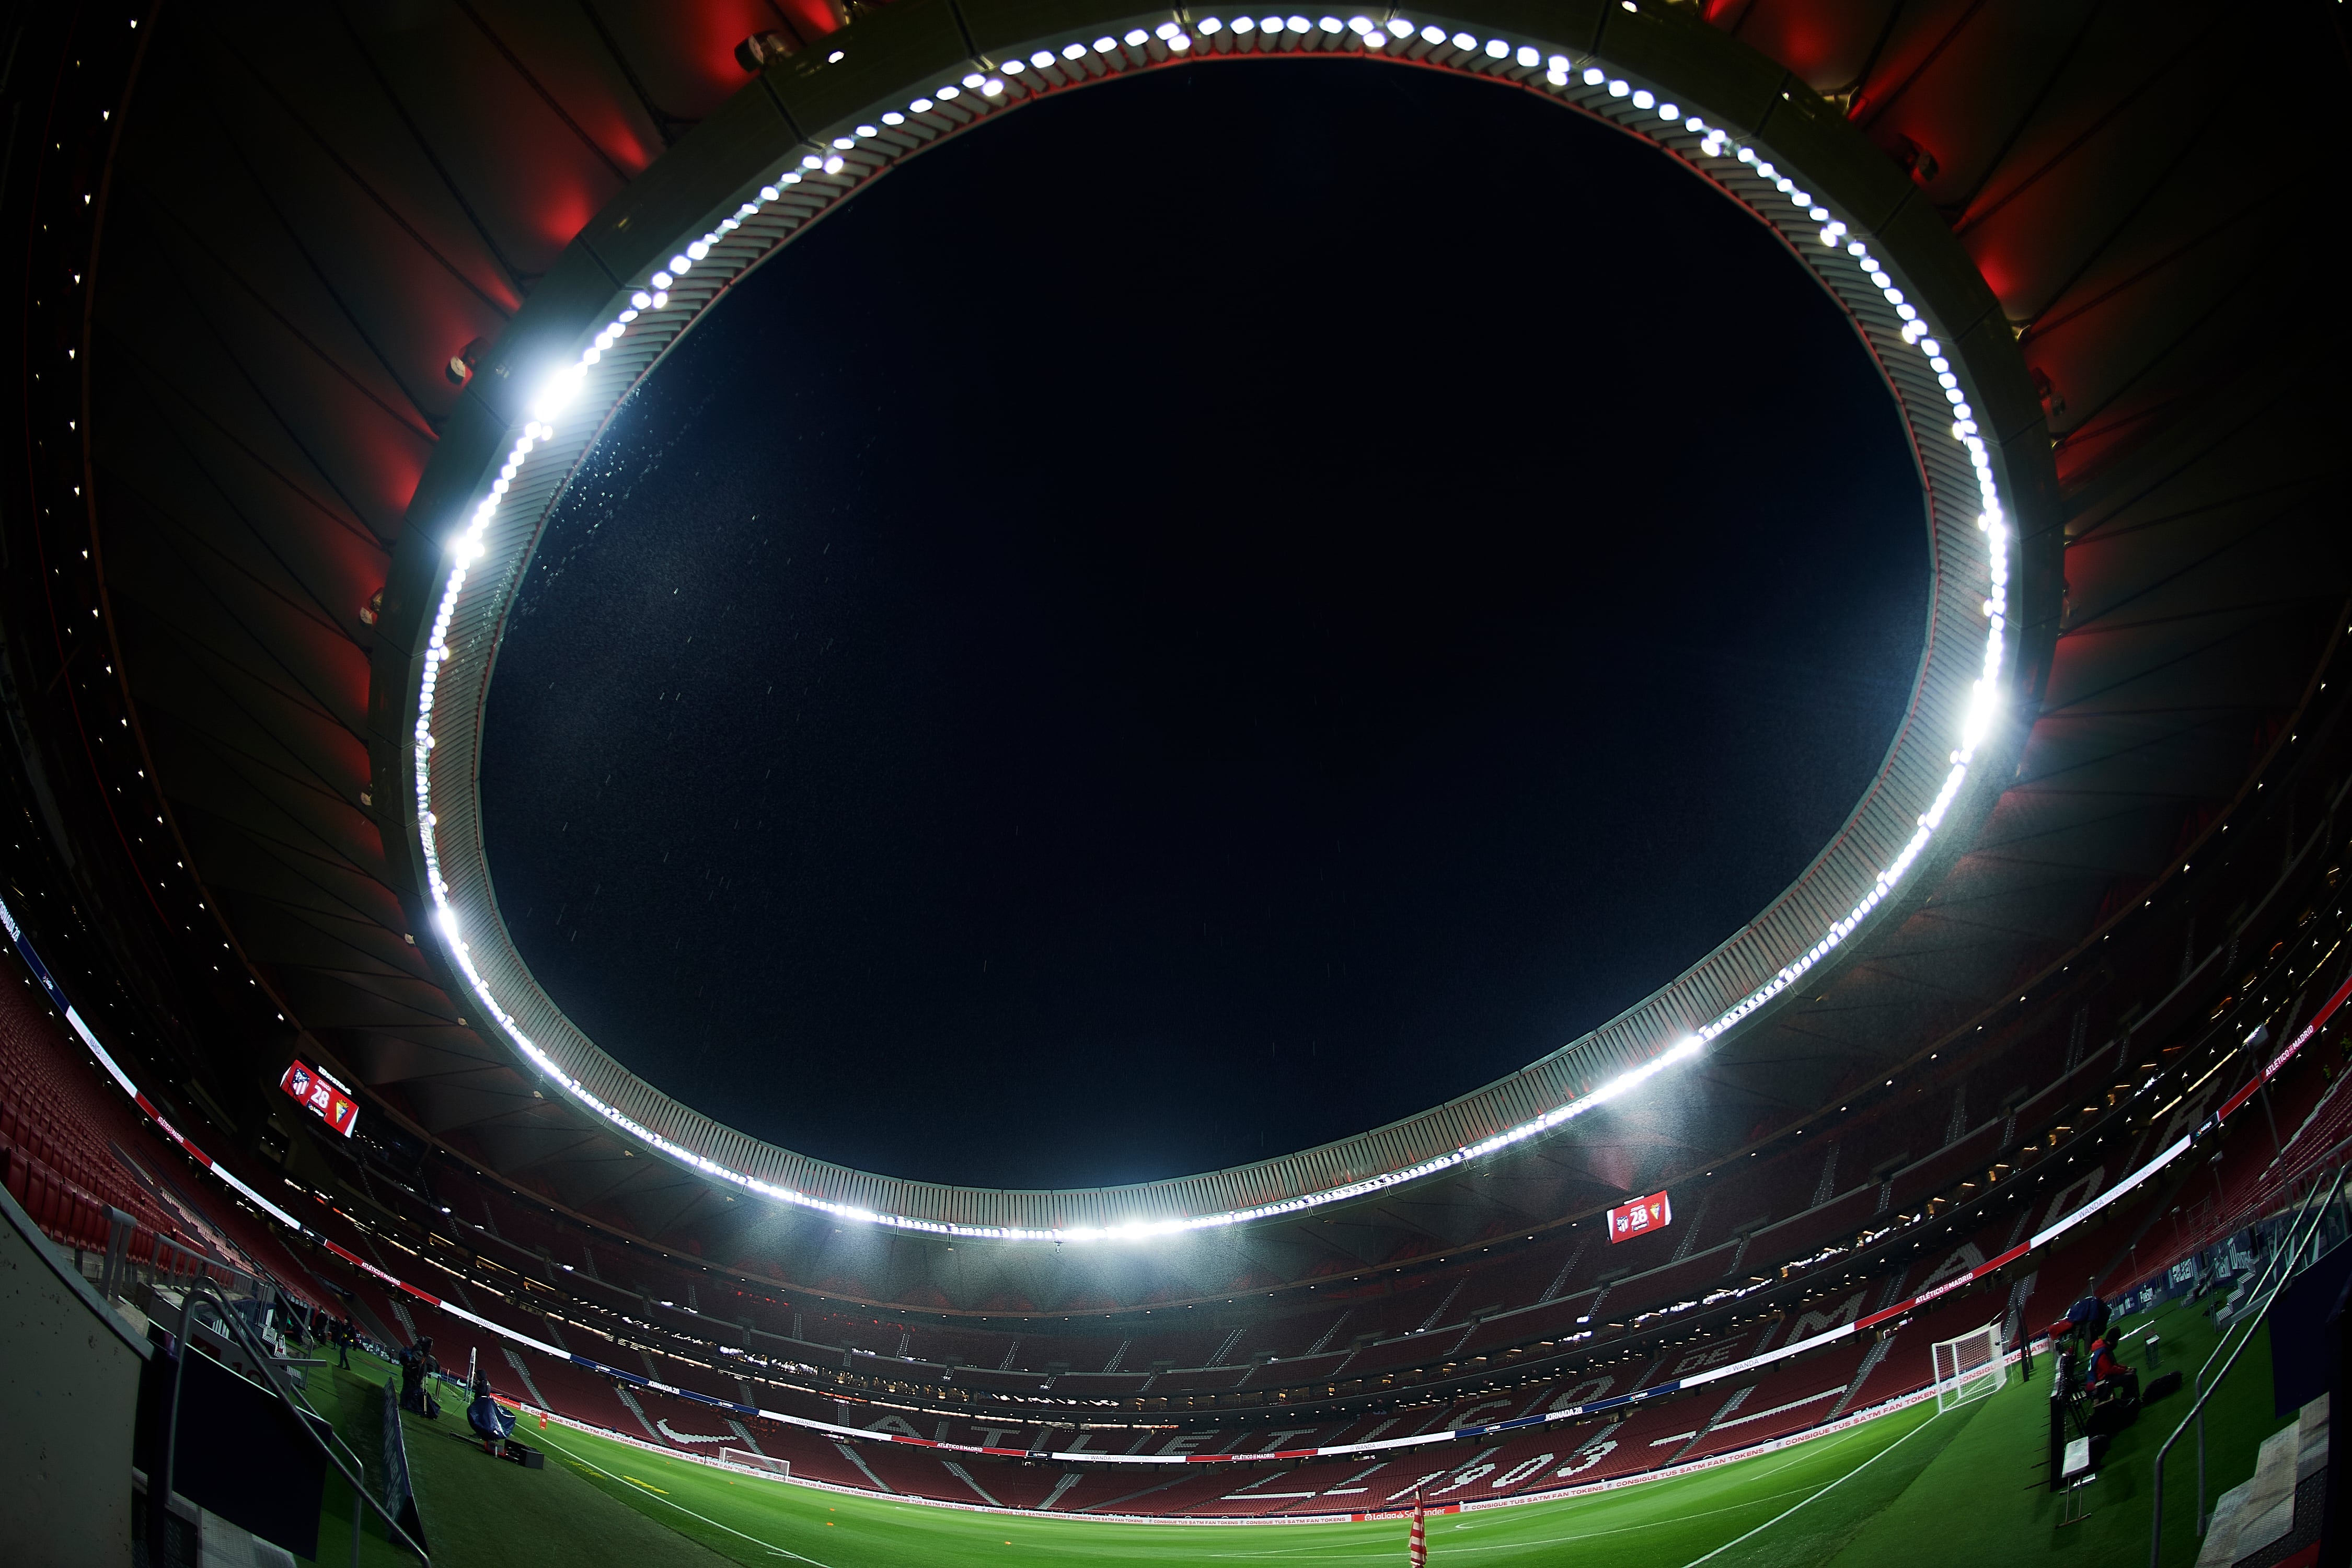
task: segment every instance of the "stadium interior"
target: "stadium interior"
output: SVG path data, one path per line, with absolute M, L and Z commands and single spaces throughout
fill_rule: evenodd
M 1742 1563 L 2352 1563 L 2352 1517 L 2326 1441 L 2352 1271 L 2352 537 L 2343 504 L 2344 334 L 2318 185 L 2352 63 L 2339 5 L 2111 7 L 2097 0 L 1498 0 L 1267 18 L 1054 0 L 763 0 L 29 6 L 8 20 L 0 216 L 21 343 L 0 526 L 0 687 L 10 725 L 0 871 L 0 1163 L 8 1217 L 0 1554 L 12 1563 L 564 1562 L 1374 1561 Z M 896 163 L 1035 98 L 1279 51 L 1482 78 L 1622 132 L 1766 226 L 1852 319 L 1916 453 L 1935 563 L 1916 683 L 1884 766 L 1790 889 L 1643 1002 L 1512 1075 L 1383 1128 L 1222 1170 L 1118 1185 L 1006 1191 L 852 1170 L 735 1131 L 727 1104 L 672 1100 L 566 1019 L 509 941 L 483 856 L 478 737 L 508 610 L 549 515 L 619 406 L 736 279 Z

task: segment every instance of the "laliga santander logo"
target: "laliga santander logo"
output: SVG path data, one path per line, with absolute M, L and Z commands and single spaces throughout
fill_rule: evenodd
M 1609 1240 L 1613 1244 L 1664 1227 L 1671 1223 L 1671 1204 L 1668 1193 L 1659 1192 L 1612 1208 L 1608 1213 Z

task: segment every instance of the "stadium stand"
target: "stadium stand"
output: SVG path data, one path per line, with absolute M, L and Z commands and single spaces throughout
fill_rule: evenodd
M 2106 1135 L 2068 1143 L 2077 1126 L 2035 1128 L 2116 1076 L 2113 1061 L 2087 1060 L 1979 1121 L 1924 1094 L 1856 1117 L 1836 1130 L 1837 1163 L 1877 1155 L 1860 1181 L 1829 1194 L 1827 1141 L 1781 1151 L 1743 1192 L 1806 1205 L 1785 1217 L 1701 1215 L 1680 1258 L 1661 1237 L 1604 1281 L 1565 1244 L 1464 1268 L 1435 1302 L 1425 1290 L 1224 1330 L 1128 1324 L 1124 1332 L 1062 1336 L 1035 1325 L 993 1333 L 737 1294 L 752 1322 L 800 1323 L 793 1345 L 831 1352 L 836 1392 L 899 1377 L 918 1405 L 927 1379 L 954 1367 L 975 1393 L 992 1382 L 1016 1403 L 1024 1379 L 1119 1402 L 1153 1393 L 1265 1396 L 1366 1365 L 1480 1378 L 1480 1359 L 1593 1314 L 1573 1309 L 1606 1302 L 1618 1345 L 1503 1394 L 1480 1389 L 1425 1409 L 1411 1426 L 1506 1418 L 1574 1393 L 1583 1400 L 1662 1384 L 1853 1320 L 1974 1267 L 2088 1200 L 2168 1130 L 2147 1121 L 2083 1173 L 2078 1153 L 2033 1170 L 2061 1145 L 2103 1151 Z M 1585 1484 L 1735 1451 L 1922 1388 L 1929 1380 L 1927 1343 L 1971 1315 L 2029 1323 L 2082 1279 L 2129 1271 L 2157 1194 L 2056 1249 L 2015 1282 L 1996 1278 L 1879 1331 L 1772 1367 L 1762 1375 L 1639 1405 L 1624 1415 L 1560 1426 L 1425 1461 L 1401 1480 L 1459 1491 Z M 1069 1470 L 1048 1491 L 1056 1509 L 1243 1514 L 1311 1511 L 1367 1465 L 1336 1458 L 1268 1470 L 1251 1467 L 1134 1487 L 1135 1472 Z M 812 1478 L 922 1497 L 1029 1496 L 1033 1465 L 972 1455 L 959 1478 L 935 1453 L 876 1444 L 850 1445 L 762 1421 L 761 1441 Z M 633 1257 L 636 1295 L 598 1278 L 568 1303 L 574 1321 L 635 1305 L 635 1335 L 674 1338 L 639 1359 L 650 1377 L 728 1400 L 746 1385 L 719 1367 L 710 1316 L 676 1305 L 698 1281 L 665 1259 Z M 533 1378 L 563 1415 L 623 1431 L 644 1411 L 664 1442 L 729 1432 L 709 1409 L 646 1390 L 624 1402 L 609 1379 L 532 1352 Z M 2229 1144 L 2212 1169 L 2217 1207 L 2249 1213 L 2281 1187 L 2284 1134 Z M 2336 1122 L 2333 1074 L 2317 1056 L 2265 1093 L 2315 1150 Z M 877 1417 L 812 1388 L 808 1417 L 905 1435 L 984 1438 L 983 1428 L 913 1409 Z M 1760 1291 L 1744 1319 L 1710 1318 L 1690 1293 L 1730 1272 L 1736 1253 Z M 1302 1424 L 1284 1440 L 1311 1446 L 1383 1427 L 1354 1421 Z M 1198 1452 L 1258 1452 L 1249 1429 L 1215 1434 L 1213 1416 Z M 1046 1433 L 1011 1411 L 994 1446 L 1036 1445 Z M 1965 1233 L 1943 1211 L 1971 1203 L 1978 1218 Z M 1252 1338 L 1289 1350 L 1269 1361 L 1251 1351 Z M 523 1324 L 477 1294 L 476 1310 Z M 1824 1251 L 1835 1275 L 1802 1267 Z M 757 1392 L 775 1399 L 772 1363 Z M 1511 1307 L 1513 1288 L 1539 1300 Z M 2104 1104 L 2071 1113 L 2095 1122 Z M 622 1343 L 588 1331 L 604 1352 Z
M 0 988 L 0 1144 L 8 1186 L 51 1237 L 88 1254 L 107 1247 L 110 1207 L 131 1215 L 150 1257 L 158 1237 L 282 1281 L 290 1294 L 346 1308 L 388 1345 L 430 1332 L 446 1366 L 478 1360 L 501 1394 L 591 1426 L 701 1454 L 746 1436 L 809 1479 L 903 1495 L 1073 1511 L 1266 1516 L 1378 1506 L 1421 1487 L 1436 1499 L 1536 1494 L 1731 1454 L 1918 1391 L 1931 1381 L 1930 1341 L 1995 1318 L 2012 1340 L 2090 1286 L 2113 1290 L 2275 1212 L 2352 1134 L 2332 1032 L 2270 1083 L 2215 1151 L 2030 1261 L 1919 1310 L 1743 1377 L 1522 1433 L 1394 1454 L 1188 1467 L 1179 1475 L 848 1440 L 661 1392 L 651 1384 L 873 1434 L 1021 1450 L 1255 1454 L 1492 1423 L 1674 1384 L 1861 1319 L 1971 1273 L 2097 1197 L 2246 1082 L 2263 1038 L 2285 1036 L 2347 973 L 2332 858 L 2306 855 L 2270 879 L 2238 872 L 2252 912 L 2227 948 L 2189 967 L 2147 942 L 2105 960 L 2097 987 L 2060 987 L 2043 1005 L 1935 1055 L 1893 1093 L 1872 1093 L 1676 1191 L 1676 1226 L 1616 1247 L 1584 1226 L 1252 1303 L 1238 1297 L 1103 1321 L 954 1322 L 768 1287 L 600 1232 L 436 1155 L 404 1173 L 357 1151 L 348 1207 L 297 1199 L 316 1235 L 425 1293 L 404 1293 L 306 1239 L 300 1257 L 241 1200 L 188 1198 L 184 1161 L 100 1074 L 26 974 Z M 1121 1412 L 1159 1426 L 1072 1435 L 1066 1411 Z M 2121 1013 L 2105 996 L 2154 996 Z M 430 1295 L 492 1326 L 435 1310 Z
M 112 1214 L 124 1215 L 124 1257 L 152 1277 L 167 1279 L 215 1269 L 266 1277 L 290 1300 L 320 1306 L 323 1295 L 271 1228 L 234 1200 L 196 1201 L 169 1172 L 180 1159 L 98 1070 L 26 975 L 12 964 L 0 991 L 0 1158 L 7 1188 L 45 1232 L 96 1267 L 117 1228 Z
M 2026 1343 L 2085 1291 L 2204 1289 L 2273 1242 L 2280 1217 L 2346 1166 L 2352 1095 L 2344 1092 L 2351 1012 L 2322 1013 L 2352 973 L 2343 883 L 2352 734 L 2343 724 L 2337 583 L 2319 573 L 2224 605 L 2166 601 L 2156 619 L 2273 632 L 2298 651 L 2168 691 L 2225 741 L 2210 749 L 2214 777 L 2117 810 L 2161 816 L 2162 855 L 2118 856 L 2111 884 L 1986 963 L 1999 973 L 1850 1052 L 1853 1068 L 1820 1097 L 1607 1184 L 1631 1194 L 1664 1186 L 1675 1221 L 1657 1233 L 1611 1246 L 1590 1211 L 1444 1232 L 1399 1225 L 1377 1246 L 1297 1271 L 1225 1267 L 1170 1297 L 1083 1295 L 1088 1310 L 1047 1310 L 1015 1290 L 952 1308 L 932 1293 L 899 1290 L 887 1276 L 764 1255 L 676 1217 L 717 1200 L 679 1176 L 680 1202 L 605 1202 L 591 1180 L 559 1187 L 470 1138 L 472 1111 L 435 1121 L 419 1109 L 482 1092 L 467 1075 L 513 1080 L 501 1115 L 520 1121 L 530 1068 L 484 1031 L 463 988 L 444 989 L 419 939 L 414 868 L 395 865 L 385 804 L 384 702 L 371 703 L 366 641 L 386 608 L 392 545 L 425 459 L 400 442 L 345 441 L 326 412 L 280 489 L 329 518 L 330 549 L 295 528 L 237 569 L 301 591 L 257 596 L 299 605 L 321 595 L 324 635 L 299 647 L 299 722 L 246 713 L 225 767 L 221 750 L 190 747 L 202 763 L 156 762 L 203 726 L 152 671 L 186 661 L 116 636 L 172 595 L 70 574 L 137 531 L 122 511 L 80 505 L 89 469 L 129 479 L 105 446 L 16 478 L 41 503 L 11 508 L 5 694 L 24 768 L 8 770 L 11 938 L 27 931 L 0 965 L 0 1181 L 75 1276 L 109 1282 L 118 1307 L 178 1300 L 176 1287 L 203 1275 L 341 1312 L 388 1350 L 429 1334 L 446 1365 L 487 1372 L 495 1392 L 515 1402 L 677 1454 L 744 1443 L 790 1463 L 797 1479 L 899 1497 L 1065 1513 L 1267 1519 L 1532 1496 L 1706 1463 L 1918 1394 L 1930 1384 L 1931 1344 L 1996 1321 L 2006 1343 Z M 2080 666 L 2115 607 L 2089 562 L 2125 533 L 2182 529 L 2186 510 L 2111 529 L 2091 504 L 2129 466 L 2075 458 L 2059 470 L 2075 513 L 2046 574 L 2063 658 Z M 356 312 L 338 299 L 323 358 L 366 319 L 368 349 L 387 366 L 441 363 L 475 328 L 406 283 L 373 289 Z M 362 1133 L 350 1140 L 255 1110 L 290 1047 L 344 1052 L 368 1086 Z M 285 812 L 318 864 L 268 872 L 303 885 L 292 896 L 225 869 L 226 840 L 271 841 L 230 775 L 299 775 Z M 2020 849 L 2035 838 L 2033 788 L 2097 794 L 2103 784 L 2046 769 L 2037 749 L 2000 813 L 1986 858 L 2059 854 L 2105 867 L 2099 832 L 2081 828 L 2063 849 Z M 43 179 L 5 182 L 13 231 L 35 233 L 34 188 L 104 212 L 81 170 L 117 167 L 64 129 Z M 661 58 L 650 94 L 625 61 L 619 69 L 650 111 L 654 97 L 690 94 L 690 114 L 656 111 L 659 141 L 724 101 L 647 35 L 631 44 Z M 2037 348 L 2032 374 L 2059 446 L 2105 446 L 2149 411 L 2115 410 L 2120 426 L 2063 428 L 2063 397 L 2039 363 L 2044 318 L 1999 305 Z M 352 934 L 228 949 L 308 903 L 332 904 Z M 230 632 L 208 645 L 193 615 L 169 634 L 235 665 L 224 648 L 254 643 L 282 660 L 254 606 L 216 617 Z M 1952 51 L 1920 35 L 1918 13 L 1885 20 L 1887 68 L 1922 74 Z M 171 802 L 154 783 L 155 829 L 122 830 L 107 814 L 125 785 L 137 795 L 150 769 L 174 770 Z M 555 252 L 516 268 L 499 254 L 481 275 L 519 285 L 463 283 L 498 317 Z M 1935 159 L 1893 122 L 1877 143 L 1906 147 L 1900 196 L 1933 185 Z M 2306 400 L 2277 360 L 2252 424 L 2269 427 Z M 555 78 L 590 126 L 635 121 L 582 79 Z M 39 327 L 89 359 L 86 295 Z M 91 71 L 101 125 L 131 99 L 123 66 Z M 2168 258 L 2062 319 L 2119 313 Z M 82 255 L 39 251 L 54 286 L 24 292 L 54 306 Z M 413 428 L 421 451 L 463 433 L 437 402 Z M 100 1060 L 60 1015 L 66 995 L 121 1060 Z M 42 438 L 121 416 L 58 404 Z M 1748 39 L 1821 27 L 1826 12 L 1765 17 Z M 38 628 L 44 615 L 87 634 L 102 613 L 111 652 Z M 1313 1450 L 1465 1431 L 1429 1446 L 1358 1453 Z M 434 167 L 490 122 L 434 132 Z M 2190 1140 L 2174 1162 L 2103 1209 L 2119 1184 Z M 130 646 L 148 684 L 91 668 Z M 269 350 L 235 363 L 249 391 L 269 379 Z M 1841 111 L 1885 89 L 1863 73 L 1835 100 Z M 2157 579 L 2165 593 L 2212 574 L 2203 560 Z M 2000 134 L 2038 161 L 2033 116 Z M 2152 665 L 2138 669 L 2134 713 L 2154 710 Z M 2216 405 L 2246 405 L 2227 379 L 2198 391 Z M 1950 96 L 2008 103 L 1980 75 Z M 2110 356 L 2142 363 L 2142 336 L 2122 333 Z M 2278 628 L 2308 611 L 2326 644 Z M 2264 447 L 2252 471 L 2305 473 Z M 1205 1462 L 1146 1468 L 1112 1461 L 1192 1455 Z M 2042 445 L 2029 395 L 2019 451 Z M 2074 276 L 2109 290 L 2118 281 L 2087 260 Z M 520 225 L 501 210 L 475 229 L 505 233 Z M 399 454 L 373 468 L 352 455 L 380 446 Z M 126 1066 L 149 1096 L 134 1102 L 117 1081 Z M 234 8 L 206 26 L 225 38 L 241 25 Z M 332 476 L 349 461 L 362 481 L 347 495 Z M 471 374 L 472 344 L 451 364 L 452 385 Z M 377 203 L 389 212 L 415 193 L 403 181 Z M 54 959 L 38 971 L 19 962 L 37 942 Z M 626 184 L 626 173 L 601 143 L 591 153 Z M 402 1100 L 410 1071 L 439 1081 Z M 2129 768 L 2137 742 L 2098 762 Z M 2052 360 L 2051 374 L 2071 384 L 2079 367 Z M 2236 117 L 2196 121 L 2218 139 Z M 374 331 L 395 331 L 391 355 L 377 351 Z M 2045 729 L 2070 721 L 2055 696 Z
M 6 1185 L 47 1232 L 71 1246 L 101 1250 L 108 1245 L 110 1206 L 129 1212 L 147 1229 L 187 1240 L 178 1222 L 134 1176 L 109 1143 L 142 1147 L 149 1140 L 134 1119 L 123 1114 L 119 1090 L 93 1079 L 88 1068 L 56 1047 L 55 1036 L 62 1027 L 28 976 L 15 973 L 0 989 L 0 1157 L 6 1161 Z
M 1699 1436 L 1676 1458 L 1685 1461 L 1732 1451 L 1793 1433 L 1828 1418 L 1840 1404 L 1867 1404 L 1864 1400 L 1848 1397 L 1859 1363 L 1867 1352 L 1866 1347 L 1843 1346 L 1820 1356 L 1800 1358 L 1754 1383 L 1743 1382 L 1710 1415 Z

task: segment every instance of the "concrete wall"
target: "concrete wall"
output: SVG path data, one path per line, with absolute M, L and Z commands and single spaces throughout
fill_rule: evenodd
M 49 1253 L 37 1229 L 13 1198 L 0 1190 L 0 1556 L 13 1568 L 131 1563 L 132 1442 L 143 1345 L 71 1270 Z

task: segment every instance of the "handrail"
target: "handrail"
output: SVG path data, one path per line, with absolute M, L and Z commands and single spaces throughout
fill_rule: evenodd
M 168 1507 L 176 1447 L 176 1421 L 186 1356 L 191 1347 L 188 1330 L 196 1294 L 200 1291 L 211 1298 L 220 1319 L 260 1367 L 270 1386 L 303 1432 L 351 1486 L 356 1498 L 362 1500 L 383 1519 L 389 1531 L 416 1554 L 421 1568 L 430 1568 L 427 1552 L 369 1492 L 362 1478 L 354 1476 L 303 1415 L 282 1380 L 273 1357 L 229 1307 L 227 1300 L 208 1278 L 197 1277 L 183 1298 L 178 1352 L 175 1356 L 171 1398 L 166 1407 L 163 1450 L 157 1480 L 151 1481 L 151 1508 L 157 1510 L 158 1524 Z M 152 1533 L 160 1553 L 163 1535 Z
M 2308 1193 L 2295 1219 L 2286 1227 L 2288 1235 L 2273 1250 L 2253 1290 L 2249 1292 L 2248 1310 L 2241 1319 L 2250 1325 L 2238 1348 L 2210 1385 L 2217 1390 L 2273 1302 L 2297 1271 L 2293 1265 L 2305 1243 L 2315 1237 L 2347 1177 L 2340 1167 L 2335 1182 L 2315 1205 Z M 2198 1458 L 2197 1500 L 2194 1517 L 2200 1536 L 2207 1523 L 2204 1503 L 2206 1486 L 2206 1456 L 2202 1409 L 2210 1392 L 2204 1375 L 2221 1348 L 2220 1344 L 2200 1370 L 2196 1386 L 2197 1401 L 2187 1418 L 2197 1423 Z M 2269 1279 L 2272 1266 L 2276 1265 L 2281 1275 L 2257 1310 L 2251 1300 Z M 2311 1217 L 2309 1226 L 2297 1235 L 2306 1214 Z M 2318 1192 L 2315 1182 L 2311 1193 Z
M 2228 1215 L 2226 1222 L 2217 1226 L 2208 1220 L 2207 1240 L 2192 1250 L 2201 1250 L 2215 1237 L 2224 1239 L 2260 1221 L 2253 1216 L 2267 1200 L 2277 1195 L 2275 1190 L 2250 1196 Z M 2281 1178 L 2281 1188 L 2290 1188 L 2309 1174 L 2333 1168 L 2333 1164 L 2352 1152 L 2352 1134 L 2347 1134 L 2306 1160 L 2300 1161 L 2294 1174 Z M 2286 1158 L 2284 1152 L 2264 1167 L 2264 1175 Z M 2291 1147 L 2303 1130 L 2288 1136 L 2285 1143 Z
M 354 1470 L 364 1480 L 365 1463 L 355 1448 L 335 1430 L 331 1420 L 317 1410 L 314 1403 L 309 1399 L 306 1388 L 298 1393 L 301 1405 L 322 1421 L 328 1421 L 328 1436 L 351 1458 Z M 358 1568 L 360 1551 L 360 1538 L 362 1515 L 356 1506 L 352 1510 L 352 1568 Z
M 2249 1327 L 2231 1353 L 2220 1374 L 2208 1383 L 2206 1374 L 2230 1344 L 2227 1329 L 2195 1379 L 2196 1398 L 2189 1412 L 2157 1453 L 2152 1490 L 2154 1511 L 2151 1531 L 2151 1564 L 2153 1568 L 2161 1548 L 2163 1467 L 2167 1454 L 2192 1421 L 2198 1426 L 2199 1444 L 2196 1523 L 2200 1534 L 2205 1523 L 2203 1508 L 2205 1483 L 2202 1415 L 2206 1405 L 2253 1336 L 2254 1327 Z M 2347 1172 L 2340 1168 L 2326 1196 L 2316 1203 L 2307 1194 L 2288 1229 L 2289 1237 L 2274 1248 L 2249 1292 L 2249 1306 L 2237 1321 L 2257 1327 L 2290 1278 L 2284 1266 L 2300 1252 L 2304 1240 L 2314 1231 L 2343 1184 Z M 2275 1287 L 2270 1284 L 2273 1269 L 2282 1270 Z M 2304 1227 L 2307 1216 L 2312 1228 L 2298 1237 L 2295 1232 Z M 2262 1297 L 2267 1286 L 2270 1293 L 2256 1306 L 2252 1298 Z
M 301 1405 L 320 1420 L 328 1423 L 328 1438 L 352 1458 L 353 1469 L 364 1480 L 365 1463 L 355 1448 L 335 1430 L 330 1418 L 317 1411 L 315 1404 L 308 1398 L 307 1389 L 298 1394 Z M 352 1568 L 359 1568 L 361 1526 L 363 1516 L 356 1507 L 352 1510 Z
M 2283 1245 L 2273 1247 L 2247 1294 L 2248 1302 L 2261 1295 L 2269 1283 L 2273 1272 L 2287 1262 L 2294 1250 Z M 2229 1336 L 2226 1331 L 2196 1375 L 2194 1384 L 2200 1392 L 2205 1385 L 2205 1374 L 2226 1348 Z M 2315 1184 L 2296 1206 L 2295 1217 L 2289 1226 L 2290 1233 L 2304 1223 L 2305 1215 L 2312 1212 L 2312 1194 L 2318 1191 Z M 2238 1321 L 2245 1321 L 2242 1313 Z M 2343 1180 L 2339 1173 L 2338 1184 Z
M 2150 1568 L 2159 1568 L 2164 1502 L 2164 1466 L 2168 1455 L 2193 1422 L 2199 1423 L 2201 1445 L 2201 1417 L 2210 1398 L 2232 1371 L 2279 1294 L 2294 1276 L 2283 1263 L 2299 1255 L 2305 1243 L 2315 1234 L 2328 1207 L 2342 1190 L 2352 1165 L 2339 1166 L 2325 1197 L 2315 1205 L 2308 1200 L 2292 1226 L 2288 1243 L 2278 1248 L 2258 1279 L 2255 1290 L 2249 1292 L 2249 1307 L 2241 1319 L 2249 1325 L 2218 1374 L 2208 1384 L 2203 1374 L 2223 1348 L 2220 1343 L 2199 1373 L 2200 1389 L 2191 1408 L 2157 1452 L 2153 1468 Z M 2257 1309 L 2251 1300 L 2270 1279 L 2273 1265 L 2281 1265 L 2278 1279 Z M 2200 1447 L 2200 1464 L 2196 1510 L 2200 1531 L 2203 1522 L 2203 1481 Z M 2230 1337 L 2226 1330 L 2221 1338 L 2224 1345 Z

